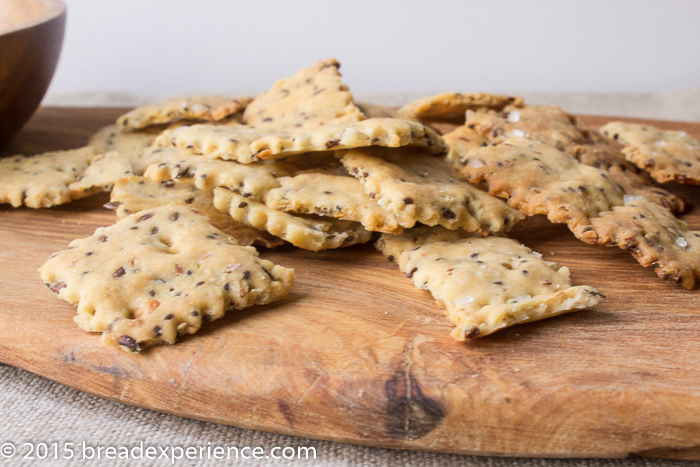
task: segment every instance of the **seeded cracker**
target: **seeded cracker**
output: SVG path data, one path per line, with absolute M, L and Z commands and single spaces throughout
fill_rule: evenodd
M 355 103 L 358 107 L 367 118 L 395 118 L 418 122 L 417 118 L 404 115 L 398 110 L 393 108 L 371 103 L 362 102 Z
M 447 148 L 440 136 L 432 130 L 418 123 L 395 119 L 369 119 L 358 123 L 333 125 L 326 125 L 317 128 L 293 130 L 281 130 L 251 127 L 242 125 L 225 127 L 201 124 L 167 131 L 157 138 L 156 143 L 161 147 L 172 146 L 183 149 L 193 149 L 196 153 L 205 155 L 209 157 L 248 163 L 259 160 L 284 158 L 295 154 L 372 146 L 400 147 L 405 146 L 421 147 L 430 154 L 447 154 Z
M 84 147 L 79 149 L 49 152 L 29 157 L 20 155 L 0 159 L 0 203 L 10 203 L 14 208 L 23 205 L 32 208 L 45 208 L 70 202 L 72 198 L 69 186 L 85 171 L 90 161 L 95 155 L 94 149 L 90 147 Z
M 259 258 L 255 248 L 235 245 L 227 236 L 211 225 L 203 215 L 179 205 L 166 205 L 126 217 L 113 226 L 97 229 L 93 236 L 73 241 L 68 249 L 54 254 L 39 270 L 46 285 L 62 299 L 78 306 L 75 320 L 83 330 L 102 333 L 103 344 L 135 352 L 151 345 L 175 342 L 178 336 L 197 332 L 203 323 L 220 318 L 229 310 L 269 303 L 286 296 L 293 282 L 294 271 Z
M 265 197 L 265 204 L 271 208 L 296 213 L 315 214 L 359 222 L 368 230 L 392 233 L 399 233 L 401 229 L 396 218 L 383 209 L 365 193 L 362 184 L 353 177 L 347 176 L 316 173 L 307 173 L 279 179 L 281 187 L 270 190 Z
M 161 149 L 158 159 L 158 163 L 149 166 L 144 175 L 152 180 L 161 181 L 187 178 L 191 178 L 198 189 L 212 189 L 218 186 L 224 186 L 240 192 L 246 197 L 252 196 L 256 199 L 261 199 L 269 190 L 281 186 L 275 176 L 285 176 L 290 175 L 288 165 L 277 163 L 260 163 L 242 164 L 232 161 L 210 160 L 189 150 L 183 150 L 175 148 Z
M 110 191 L 116 181 L 122 178 L 129 177 L 133 173 L 131 164 L 126 158 L 115 151 L 97 155 L 91 161 L 89 166 L 77 180 L 69 185 L 72 199 L 76 199 L 88 196 L 104 191 Z
M 132 170 L 137 174 L 141 175 L 151 161 L 144 155 L 149 147 L 154 143 L 155 139 L 164 129 L 163 127 L 152 127 L 139 131 L 124 131 L 115 125 L 109 125 L 101 129 L 91 137 L 88 144 L 95 149 L 97 154 L 115 151 L 128 160 L 132 165 Z
M 482 147 L 489 145 L 488 139 L 465 125 L 458 127 L 451 132 L 442 136 L 449 147 L 449 151 L 446 159 L 457 167 L 461 167 L 463 160 Z
M 682 131 L 665 131 L 653 126 L 620 122 L 610 122 L 600 129 L 607 136 L 625 145 L 622 151 L 628 159 L 639 167 L 650 172 L 651 176 L 660 183 L 676 182 L 696 185 L 700 184 L 700 141 L 691 137 Z
M 197 189 L 191 180 L 187 179 L 176 181 L 171 180 L 155 181 L 136 176 L 117 181 L 112 191 L 110 201 L 105 207 L 114 209 L 118 217 L 122 218 L 135 213 L 167 204 L 177 204 L 186 206 L 206 215 L 214 226 L 235 239 L 238 245 L 256 245 L 270 248 L 274 248 L 284 243 L 280 239 L 262 231 L 235 221 L 227 214 L 215 208 L 213 204 L 213 191 Z
M 462 229 L 485 234 L 507 231 L 525 217 L 505 203 L 483 192 L 474 186 L 458 178 L 449 162 L 422 153 L 405 150 L 392 150 L 381 148 L 368 148 L 346 151 L 339 151 L 338 155 L 348 171 L 362 182 L 366 193 L 388 212 L 397 217 L 400 226 L 411 227 L 418 221 L 426 225 L 441 225 L 449 229 Z
M 676 218 L 666 209 L 641 198 L 628 197 L 624 206 L 615 206 L 611 212 L 601 213 L 600 217 L 592 220 L 594 228 L 598 236 L 598 243 L 602 245 L 616 245 L 630 252 L 643 267 L 653 266 L 659 277 L 677 282 L 688 289 L 692 289 L 696 280 L 700 279 L 700 232 L 689 230 L 686 223 Z
M 317 63 L 312 67 L 300 70 L 296 75 L 276 82 L 271 89 L 257 96 L 247 107 L 243 116 L 243 121 L 246 125 L 284 129 L 295 128 L 314 128 L 322 125 L 347 124 L 358 122 L 366 118 L 358 107 L 354 105 L 352 95 L 342 80 L 338 69 L 340 65 L 335 59 L 326 59 Z
M 209 95 L 202 95 L 170 99 L 153 105 L 138 107 L 118 118 L 117 125 L 121 128 L 139 129 L 154 125 L 172 123 L 184 119 L 198 121 L 219 121 L 242 110 L 252 101 L 251 97 L 226 98 Z
M 625 192 L 605 171 L 584 165 L 559 150 L 545 144 L 524 138 L 509 138 L 499 145 L 483 147 L 471 156 L 462 160 L 461 176 L 473 183 L 487 182 L 489 193 L 507 199 L 509 204 L 529 216 L 545 214 L 552 223 L 566 223 L 577 238 L 592 243 L 596 241 L 594 232 L 591 226 L 591 218 L 596 217 L 602 212 L 623 204 Z
M 415 118 L 428 119 L 448 120 L 459 119 L 464 120 L 466 110 L 500 110 L 508 105 L 519 106 L 523 105 L 523 99 L 519 97 L 481 93 L 445 93 L 420 99 L 410 103 L 400 109 L 402 115 Z
M 243 197 L 239 194 L 225 188 L 214 188 L 214 204 L 216 208 L 229 213 L 233 219 L 259 229 L 264 230 L 287 241 L 300 248 L 313 251 L 344 247 L 359 243 L 365 243 L 371 239 L 371 232 L 366 230 L 358 223 L 354 222 L 307 215 L 294 215 L 269 208 L 264 204 Z
M 612 178 L 624 187 L 627 193 L 634 196 L 642 196 L 675 212 L 683 212 L 684 204 L 680 198 L 659 187 L 646 174 L 640 174 L 638 168 L 626 160 L 623 154 L 599 133 L 593 129 L 584 127 L 575 116 L 568 114 L 556 106 L 531 106 L 518 107 L 508 106 L 499 114 L 492 112 L 468 112 L 466 126 L 473 128 L 483 136 L 488 137 L 491 144 L 499 144 L 511 136 L 530 138 L 556 148 L 575 158 L 583 164 L 607 170 Z
M 590 286 L 571 286 L 568 267 L 556 268 L 556 264 L 542 260 L 540 255 L 514 240 L 501 237 L 481 237 L 457 231 L 422 227 L 396 236 L 383 234 L 375 246 L 392 261 L 396 261 L 406 277 L 411 278 L 416 287 L 430 291 L 438 304 L 445 307 L 445 315 L 456 326 L 450 335 L 459 341 L 489 334 L 515 324 L 542 319 L 595 306 L 604 296 Z

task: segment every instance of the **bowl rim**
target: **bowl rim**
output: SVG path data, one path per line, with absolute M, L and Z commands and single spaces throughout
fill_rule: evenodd
M 65 13 L 66 9 L 66 4 L 61 0 L 34 0 L 48 5 L 48 10 L 43 14 L 29 21 L 8 29 L 0 30 L 0 37 L 22 30 L 28 29 L 43 23 L 48 22 L 56 18 Z

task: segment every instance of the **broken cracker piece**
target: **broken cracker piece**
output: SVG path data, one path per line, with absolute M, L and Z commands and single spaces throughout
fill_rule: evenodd
M 414 101 L 401 108 L 399 112 L 403 115 L 415 118 L 427 119 L 450 120 L 459 119 L 463 121 L 467 110 L 500 110 L 508 105 L 519 106 L 523 105 L 523 99 L 519 97 L 482 93 L 443 93 Z
M 72 199 L 77 199 L 89 196 L 104 191 L 110 191 L 117 180 L 133 175 L 132 166 L 128 159 L 120 154 L 116 151 L 112 151 L 104 154 L 100 154 L 94 157 L 85 171 L 74 182 L 69 185 Z
M 696 185 L 700 184 L 700 142 L 683 131 L 665 131 L 650 125 L 619 122 L 610 122 L 602 127 L 601 131 L 607 136 L 624 145 L 623 152 L 628 160 L 650 173 L 653 178 L 661 183 L 677 182 Z
M 417 151 L 367 148 L 337 152 L 338 156 L 349 172 L 361 181 L 367 194 L 389 213 L 395 216 L 402 227 L 412 227 L 418 222 L 428 225 L 441 225 L 450 229 L 462 228 L 469 231 L 486 234 L 507 231 L 525 217 L 507 204 L 459 178 L 449 163 L 442 159 L 429 156 Z
M 241 164 L 234 161 L 210 160 L 187 149 L 165 148 L 160 151 L 157 162 L 148 167 L 144 176 L 156 181 L 175 180 L 185 178 L 192 178 L 196 187 L 205 190 L 210 190 L 220 185 L 237 191 L 247 197 L 251 196 L 255 199 L 262 199 L 269 190 L 281 186 L 275 177 L 290 176 L 288 164 L 272 162 L 260 162 L 248 164 Z
M 104 206 L 115 210 L 118 217 L 122 218 L 141 211 L 168 204 L 179 204 L 194 209 L 208 217 L 212 225 L 234 238 L 239 245 L 255 245 L 270 248 L 275 248 L 284 242 L 268 233 L 233 220 L 229 215 L 215 208 L 213 204 L 213 192 L 209 189 L 204 190 L 196 188 L 192 179 L 155 181 L 140 176 L 132 176 L 116 182 L 110 196 L 110 203 Z
M 117 120 L 117 124 L 120 128 L 141 129 L 149 126 L 172 123 L 181 120 L 206 121 L 219 121 L 243 110 L 254 99 L 246 96 L 234 98 L 227 98 L 211 95 L 201 95 L 175 98 L 151 105 L 141 106 L 134 109 L 121 116 Z
M 102 333 L 102 341 L 106 346 L 118 347 L 130 352 L 137 352 L 148 346 L 175 342 L 178 336 L 194 333 L 205 323 L 222 317 L 226 311 L 272 302 L 286 296 L 293 282 L 294 271 L 259 258 L 254 247 L 238 246 L 222 232 L 212 226 L 202 214 L 180 205 L 165 205 L 126 217 L 113 226 L 98 228 L 93 236 L 73 241 L 67 249 L 54 254 L 39 270 L 46 285 L 62 299 L 78 306 L 75 320 L 83 330 Z
M 290 177 L 280 178 L 281 187 L 270 190 L 265 197 L 265 204 L 271 208 L 294 213 L 315 214 L 359 222 L 368 230 L 392 233 L 399 233 L 401 229 L 395 216 L 388 213 L 366 194 L 361 183 L 355 177 L 318 173 L 305 173 Z
M 31 208 L 45 208 L 70 202 L 73 198 L 69 189 L 69 185 L 77 180 L 87 167 L 96 154 L 94 149 L 90 146 L 72 150 L 49 152 L 33 156 L 18 155 L 0 159 L 0 203 L 10 203 L 14 208 L 24 205 Z
M 674 216 L 666 209 L 639 197 L 627 197 L 623 206 L 614 206 L 610 212 L 601 213 L 599 217 L 591 220 L 598 238 L 598 244 L 602 245 L 617 246 L 630 252 L 643 267 L 653 266 L 659 277 L 679 283 L 685 288 L 692 289 L 700 276 L 700 232 L 689 230 L 687 224 Z
M 543 260 L 540 255 L 514 240 L 501 237 L 482 237 L 458 231 L 447 231 L 441 228 L 420 227 L 396 236 L 383 234 L 375 245 L 389 260 L 397 262 L 401 271 L 420 289 L 428 290 L 439 305 L 444 306 L 446 317 L 456 326 L 450 335 L 459 341 L 490 334 L 506 327 L 525 322 L 538 320 L 595 306 L 604 296 L 591 286 L 572 286 L 567 267 L 557 268 L 555 264 Z
M 265 204 L 243 197 L 239 194 L 222 187 L 214 188 L 214 205 L 219 209 L 230 214 L 233 219 L 256 228 L 263 230 L 283 239 L 300 248 L 313 251 L 344 247 L 359 243 L 365 243 L 371 239 L 371 232 L 365 230 L 359 223 L 354 222 L 308 215 L 295 215 L 269 208 Z
M 308 68 L 303 69 L 293 76 L 276 82 L 271 89 L 257 96 L 247 107 L 243 116 L 243 122 L 247 125 L 282 129 L 297 128 L 312 128 L 324 125 L 346 124 L 358 122 L 367 118 L 354 103 L 352 95 L 342 80 L 338 69 L 341 65 L 334 59 L 325 59 Z

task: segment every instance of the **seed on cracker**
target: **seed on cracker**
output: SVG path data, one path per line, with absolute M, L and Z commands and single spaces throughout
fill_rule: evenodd
M 238 245 L 254 245 L 273 248 L 283 244 L 282 240 L 268 233 L 233 220 L 229 215 L 215 208 L 213 204 L 213 190 L 203 190 L 196 187 L 191 179 L 155 181 L 140 176 L 132 176 L 116 182 L 110 196 L 110 202 L 105 206 L 114 209 L 118 217 L 122 218 L 135 213 L 167 204 L 179 204 L 194 209 L 208 217 L 213 225 L 235 239 Z
M 450 229 L 462 229 L 485 234 L 506 231 L 525 217 L 507 204 L 459 178 L 454 172 L 451 164 L 442 159 L 430 156 L 418 151 L 396 150 L 377 147 L 337 152 L 349 173 L 361 181 L 367 194 L 389 213 L 395 216 L 402 227 L 412 227 L 417 221 L 426 225 L 441 225 Z
M 690 184 L 700 184 L 700 141 L 688 135 L 682 131 L 665 131 L 650 125 L 635 124 L 620 122 L 611 122 L 600 128 L 604 134 L 625 146 L 622 151 L 628 159 L 639 167 L 649 172 L 654 179 L 661 183 L 676 182 Z
M 361 223 L 366 230 L 394 233 L 398 233 L 401 229 L 395 216 L 388 213 L 366 194 L 361 183 L 353 177 L 318 173 L 305 173 L 290 177 L 280 178 L 281 187 L 270 190 L 265 197 L 265 204 L 271 208 L 294 213 L 317 214 L 323 216 L 328 216 Z
M 182 120 L 205 121 L 219 121 L 243 110 L 252 101 L 251 97 L 226 98 L 212 95 L 202 95 L 170 99 L 156 104 L 138 107 L 121 116 L 117 120 L 117 125 L 122 128 L 140 129 L 150 126 L 171 123 Z
M 459 119 L 463 121 L 467 110 L 500 110 L 508 105 L 519 106 L 523 105 L 523 99 L 518 97 L 481 93 L 444 93 L 417 100 L 408 104 L 400 109 L 400 114 L 410 117 L 425 119 L 452 120 Z
M 294 271 L 259 258 L 255 248 L 237 245 L 222 232 L 212 226 L 202 214 L 181 205 L 165 205 L 126 217 L 113 226 L 100 228 L 90 237 L 73 241 L 68 249 L 54 254 L 39 270 L 46 285 L 62 299 L 78 306 L 75 320 L 83 330 L 102 333 L 102 342 L 135 353 L 148 346 L 175 342 L 178 336 L 194 333 L 205 323 L 222 317 L 226 311 L 272 302 L 286 296 L 293 282 Z
M 167 148 L 161 150 L 157 163 L 152 164 L 146 171 L 144 175 L 152 180 L 161 181 L 186 178 L 191 178 L 198 189 L 212 189 L 218 186 L 224 186 L 240 192 L 246 197 L 251 196 L 256 199 L 261 199 L 269 190 L 281 186 L 276 177 L 289 176 L 288 166 L 283 163 L 265 162 L 242 164 L 234 161 L 210 160 L 187 149 Z
M 92 147 L 84 147 L 75 150 L 49 152 L 33 156 L 25 156 L 19 155 L 0 159 L 0 203 L 10 203 L 14 208 L 23 205 L 32 208 L 45 208 L 70 202 L 73 198 L 69 189 L 69 185 L 77 180 L 85 170 L 96 153 Z
M 110 191 L 116 181 L 129 176 L 133 173 L 131 164 L 127 158 L 115 151 L 101 154 L 94 157 L 85 171 L 78 177 L 76 181 L 70 184 L 69 187 L 72 199 L 76 199 L 88 196 L 104 191 Z
M 456 326 L 450 335 L 460 341 L 489 334 L 512 325 L 546 318 L 595 306 L 604 296 L 591 286 L 572 286 L 568 268 L 557 268 L 555 264 L 542 260 L 540 255 L 514 240 L 501 237 L 481 237 L 461 231 L 447 231 L 441 228 L 422 227 L 406 231 L 400 235 L 382 235 L 375 245 L 388 258 L 398 264 L 401 271 L 420 289 L 428 290 L 439 304 L 445 307 L 446 317 Z
M 600 217 L 592 219 L 592 225 L 597 235 L 599 244 L 619 247 L 630 252 L 643 267 L 653 266 L 659 277 L 677 282 L 691 290 L 700 276 L 700 232 L 690 230 L 686 223 L 675 217 L 666 209 L 639 197 L 626 196 L 625 205 L 613 207 L 610 212 L 601 213 Z
M 294 215 L 267 207 L 265 204 L 252 200 L 223 187 L 214 188 L 214 205 L 219 209 L 230 214 L 233 219 L 256 228 L 263 230 L 283 239 L 300 248 L 313 251 L 344 247 L 359 243 L 365 243 L 371 239 L 371 233 L 363 228 L 360 223 L 310 215 Z
M 684 203 L 680 198 L 655 185 L 653 181 L 639 171 L 637 167 L 627 161 L 619 149 L 614 146 L 596 131 L 581 124 L 576 117 L 565 112 L 557 106 L 526 106 L 520 107 L 508 106 L 501 113 L 489 112 L 468 112 L 466 126 L 488 138 L 491 144 L 500 144 L 506 139 L 512 137 L 524 137 L 539 141 L 567 153 L 583 164 L 607 170 L 612 178 L 623 186 L 627 193 L 636 196 L 642 196 L 675 212 L 681 212 L 684 208 Z
M 347 124 L 362 121 L 365 117 L 358 107 L 354 105 L 352 95 L 342 80 L 338 69 L 340 65 L 335 59 L 325 59 L 308 68 L 302 69 L 296 75 L 276 82 L 272 88 L 256 97 L 247 107 L 243 116 L 243 121 L 246 125 L 284 129 L 293 128 L 312 128 L 324 125 Z
M 259 160 L 284 158 L 292 155 L 317 151 L 327 151 L 372 146 L 399 147 L 403 146 L 422 147 L 427 152 L 433 154 L 445 154 L 447 149 L 442 138 L 432 130 L 418 123 L 395 119 L 368 119 L 357 123 L 330 125 L 309 129 L 283 130 L 245 126 L 220 127 L 202 124 L 167 131 L 157 138 L 156 143 L 161 147 L 172 146 L 183 149 L 193 149 L 196 153 L 205 155 L 209 157 L 248 163 Z
M 579 239 L 589 242 L 595 242 L 595 233 L 591 226 L 591 219 L 615 206 L 622 205 L 626 191 L 604 171 L 582 164 L 563 152 L 551 146 L 525 138 L 508 138 L 498 145 L 483 147 L 472 155 L 461 160 L 460 176 L 473 183 L 487 182 L 489 193 L 507 199 L 509 204 L 529 216 L 545 214 L 552 223 L 565 223 Z

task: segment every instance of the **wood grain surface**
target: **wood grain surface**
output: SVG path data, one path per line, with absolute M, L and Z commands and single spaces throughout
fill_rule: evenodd
M 108 198 L 103 195 L 51 209 L 33 210 L 0 205 L 0 360 L 94 395 L 140 407 L 220 423 L 299 436 L 375 446 L 485 455 L 573 457 L 642 455 L 700 460 L 700 290 L 690 291 L 660 279 L 622 250 L 586 245 L 574 239 L 565 227 L 534 217 L 512 235 L 550 259 L 571 268 L 574 283 L 595 286 L 608 297 L 596 308 L 536 323 L 517 326 L 473 342 L 459 343 L 448 337 L 451 327 L 428 293 L 417 288 L 369 245 L 316 253 L 286 247 L 261 253 L 263 257 L 296 270 L 297 278 L 290 296 L 283 301 L 230 314 L 175 345 L 152 348 L 136 356 L 100 346 L 99 335 L 82 332 L 73 322 L 75 308 L 57 299 L 43 284 L 36 271 L 51 253 L 65 248 L 72 239 L 91 235 L 97 227 L 115 223 L 115 215 L 101 206 Z M 83 146 L 90 134 L 122 113 L 120 109 L 43 108 L 1 154 L 32 153 Z M 672 186 L 694 208 L 683 218 L 695 229 L 700 229 L 700 189 Z M 655 122 L 663 128 L 681 129 L 700 137 L 700 124 Z M 588 122 L 597 125 L 612 119 L 586 116 Z

